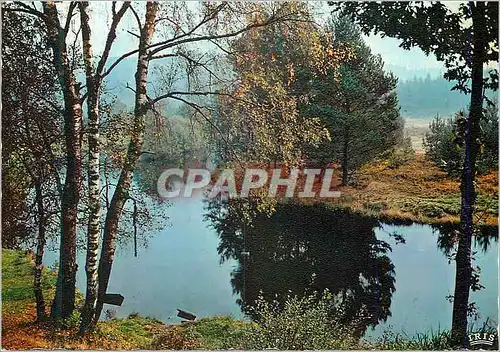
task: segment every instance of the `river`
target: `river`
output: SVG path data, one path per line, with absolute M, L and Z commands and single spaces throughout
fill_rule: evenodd
M 105 306 L 114 316 L 123 317 L 135 312 L 156 318 L 168 324 L 181 321 L 176 316 L 178 308 L 194 313 L 199 317 L 215 315 L 231 315 L 240 319 L 248 319 L 242 312 L 243 302 L 251 303 L 261 289 L 272 295 L 290 291 L 298 294 L 308 288 L 339 290 L 347 290 L 354 293 L 353 308 L 366 309 L 374 317 L 364 336 L 380 336 L 386 328 L 411 335 L 415 333 L 450 328 L 452 311 L 447 296 L 453 294 L 455 275 L 454 261 L 450 261 L 438 245 L 439 231 L 427 225 L 392 225 L 343 213 L 329 213 L 323 209 L 303 209 L 299 207 L 282 209 L 271 219 L 259 219 L 253 229 L 247 231 L 243 244 L 235 233 L 225 231 L 238 228 L 234 219 L 222 219 L 223 230 L 212 228 L 214 224 L 204 220 L 205 205 L 200 196 L 195 198 L 175 200 L 168 210 L 170 225 L 150 239 L 146 248 L 140 247 L 136 258 L 131 246 L 118 248 L 113 267 L 108 292 L 122 294 L 125 298 L 122 307 Z M 475 326 L 488 319 L 497 322 L 498 273 L 497 242 L 494 238 L 486 251 L 477 245 L 474 264 L 481 267 L 480 283 L 486 288 L 471 294 L 471 300 L 476 302 L 480 316 Z M 85 291 L 84 253 L 79 253 L 77 283 L 79 291 Z M 47 266 L 57 261 L 57 253 L 48 251 L 43 259 Z M 374 284 L 368 288 L 362 285 L 361 275 Z M 229 258 L 222 262 L 217 247 Z M 248 257 L 240 254 L 249 251 Z

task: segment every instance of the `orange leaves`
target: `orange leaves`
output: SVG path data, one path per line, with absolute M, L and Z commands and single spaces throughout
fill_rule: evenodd
M 341 188 L 342 196 L 340 200 L 341 204 L 356 211 L 364 212 L 370 209 L 370 204 L 385 204 L 384 209 L 381 210 L 379 215 L 388 217 L 435 223 L 454 222 L 459 222 L 460 195 L 459 180 L 451 178 L 433 163 L 420 154 L 414 159 L 396 169 L 388 168 L 386 162 L 382 161 L 372 163 L 361 168 L 358 173 L 358 183 L 355 188 L 345 187 Z M 498 197 L 498 172 L 494 171 L 486 175 L 478 176 L 478 208 L 485 207 L 488 199 Z M 442 215 L 430 217 L 421 211 L 425 206 L 434 207 L 442 210 Z M 488 224 L 496 224 L 497 218 L 494 212 L 489 212 L 481 219 Z
M 9 350 L 43 348 L 44 349 L 51 349 L 55 347 L 48 337 L 49 333 L 47 323 L 34 323 L 36 316 L 35 308 L 33 304 L 29 304 L 22 312 L 13 312 L 3 307 L 2 312 L 2 347 Z
M 292 84 L 295 78 L 295 74 L 294 65 L 293 63 L 289 63 L 291 64 L 287 65 L 287 68 L 289 76 L 287 84 L 289 87 Z
M 478 190 L 481 192 L 488 194 L 494 195 L 498 198 L 498 181 L 499 183 L 498 175 L 498 171 L 496 170 L 489 170 L 491 171 L 487 174 L 478 176 L 477 178 Z

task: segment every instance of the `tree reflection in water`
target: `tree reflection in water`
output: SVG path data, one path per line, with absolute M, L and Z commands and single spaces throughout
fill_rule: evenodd
M 459 224 L 439 224 L 432 227 L 439 233 L 437 243 L 438 247 L 445 255 L 449 256 L 454 254 L 459 228 Z M 473 250 L 479 250 L 486 252 L 490 249 L 492 242 L 498 242 L 498 226 L 478 226 L 474 229 L 473 244 Z
M 389 244 L 376 238 L 375 229 L 381 224 L 378 220 L 343 211 L 333 210 L 319 204 L 306 206 L 290 203 L 278 205 L 275 212 L 269 217 L 252 211 L 256 206 L 247 200 L 231 200 L 229 204 L 223 204 L 212 200 L 208 205 L 206 217 L 219 235 L 220 241 L 218 249 L 222 261 L 232 258 L 238 261 L 238 267 L 233 271 L 231 282 L 234 292 L 240 295 L 238 302 L 243 312 L 252 317 L 251 307 L 261 291 L 265 299 L 274 299 L 282 303 L 286 295 L 302 295 L 327 289 L 335 295 L 345 311 L 345 323 L 350 325 L 356 321 L 358 335 L 362 335 L 368 326 L 374 327 L 380 322 L 385 322 L 391 314 L 390 309 L 392 295 L 395 290 L 395 268 L 387 254 L 391 249 Z

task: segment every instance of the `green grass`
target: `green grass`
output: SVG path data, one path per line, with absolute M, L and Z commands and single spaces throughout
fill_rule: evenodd
M 119 349 L 204 349 L 208 350 L 227 349 L 247 349 L 252 347 L 252 341 L 260 338 L 254 334 L 259 334 L 260 328 L 256 323 L 237 320 L 229 316 L 218 316 L 203 318 L 197 321 L 168 326 L 153 318 L 143 317 L 138 314 L 132 314 L 124 319 L 113 319 L 99 323 L 96 331 L 84 340 L 75 339 L 74 335 L 54 335 L 52 345 L 68 348 Z M 2 314 L 17 314 L 28 305 L 34 303 L 33 282 L 33 267 L 32 256 L 26 251 L 2 250 Z M 361 340 L 358 345 L 354 340 L 342 348 L 355 349 L 408 350 L 442 350 L 451 348 L 449 331 L 441 331 L 418 334 L 411 336 L 403 334 L 396 334 L 387 329 L 381 338 L 369 341 Z M 57 275 L 44 268 L 43 285 L 47 292 L 53 292 Z M 76 334 L 78 322 L 75 317 L 74 332 Z M 79 312 L 74 312 L 77 318 Z
M 29 251 L 10 250 L 2 249 L 2 311 L 10 313 L 20 312 L 24 310 L 28 304 L 34 303 L 33 274 L 33 258 Z M 52 297 L 55 288 L 56 276 L 47 269 L 42 270 L 42 288 L 44 292 L 44 297 Z
M 430 197 L 420 197 L 406 198 L 399 202 L 400 209 L 405 212 L 409 212 L 431 218 L 439 218 L 448 215 L 460 215 L 460 195 L 450 195 L 448 196 Z
M 240 321 L 228 316 L 214 316 L 216 317 L 203 318 L 193 324 L 186 326 L 186 331 L 189 336 L 197 341 L 203 349 L 226 349 L 233 348 L 240 349 L 245 348 L 245 342 L 247 337 L 255 323 Z
M 398 202 L 398 205 L 401 210 L 406 212 L 410 212 L 430 218 L 440 218 L 449 215 L 456 216 L 460 216 L 461 202 L 460 194 L 456 194 L 454 195 L 444 195 L 436 197 L 411 197 L 405 198 Z M 498 210 L 497 206 L 498 202 L 498 198 L 487 195 L 478 194 L 476 198 L 476 214 L 480 216 L 483 212 L 490 215 L 498 216 Z
M 103 337 L 107 340 L 118 341 L 121 347 L 126 349 L 149 348 L 152 343 L 154 335 L 166 327 L 162 322 L 155 319 L 147 317 L 142 317 L 137 314 L 133 314 L 128 317 L 123 319 L 114 319 L 100 323 L 94 337 L 95 338 Z
M 420 333 L 410 336 L 405 333 L 394 333 L 390 330 L 385 330 L 381 336 L 373 341 L 367 342 L 365 341 L 361 343 L 360 347 L 364 349 L 393 350 L 448 350 L 453 349 L 450 330 L 445 330 L 431 331 L 427 333 Z
M 27 256 L 27 252 L 23 251 L 3 250 L 2 255 L 2 301 L 4 302 L 25 300 L 30 299 L 34 299 L 33 280 L 33 270 L 31 264 L 31 259 Z

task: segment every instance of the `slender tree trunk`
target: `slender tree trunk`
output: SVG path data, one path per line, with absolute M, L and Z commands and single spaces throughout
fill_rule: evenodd
M 473 30 L 472 75 L 472 86 L 470 110 L 466 125 L 465 159 L 461 182 L 461 210 L 460 229 L 456 259 L 456 279 L 453 306 L 452 329 L 452 339 L 463 347 L 468 346 L 467 333 L 467 317 L 472 270 L 471 265 L 471 245 L 474 207 L 475 201 L 475 187 L 476 161 L 479 150 L 480 129 L 479 124 L 482 116 L 483 98 L 483 64 L 485 60 L 485 48 L 487 44 L 482 38 L 486 38 L 485 11 L 485 2 L 476 2 L 472 7 Z
M 87 235 L 87 245 L 86 268 L 87 281 L 86 296 L 79 333 L 82 337 L 88 328 L 92 327 L 93 320 L 97 303 L 98 291 L 98 255 L 100 228 L 100 174 L 99 113 L 100 87 L 102 83 L 102 74 L 116 36 L 116 29 L 124 14 L 130 6 L 129 2 L 123 3 L 119 11 L 115 12 L 116 1 L 112 3 L 113 15 L 112 22 L 108 33 L 104 50 L 96 68 L 94 66 L 91 39 L 91 31 L 89 11 L 89 1 L 79 3 L 80 17 L 82 29 L 82 36 L 83 56 L 85 65 L 86 75 L 88 118 L 88 139 L 89 149 L 88 172 L 89 206 L 89 213 Z
M 98 285 L 97 266 L 100 229 L 100 172 L 99 161 L 100 157 L 99 138 L 99 81 L 98 77 L 95 73 L 92 63 L 91 29 L 89 24 L 90 20 L 89 13 L 89 3 L 87 1 L 79 3 L 82 31 L 83 53 L 86 71 L 87 98 L 88 118 L 88 146 L 89 150 L 88 163 L 88 200 L 89 206 L 87 235 L 86 270 L 87 279 L 85 303 L 83 308 L 80 328 L 79 333 L 82 336 L 90 324 L 94 315 L 97 301 Z
M 81 146 L 82 111 L 80 95 L 76 80 L 69 64 L 66 43 L 66 33 L 60 24 L 57 9 L 54 2 L 43 2 L 43 11 L 46 17 L 45 23 L 48 31 L 48 40 L 54 56 L 54 63 L 62 89 L 64 100 L 64 126 L 66 153 L 66 173 L 62 199 L 62 212 L 61 235 L 59 268 L 56 292 L 51 314 L 55 318 L 68 318 L 73 313 L 75 302 L 75 289 L 77 265 L 76 258 L 77 214 L 80 196 L 82 163 Z
M 51 148 L 47 148 L 47 144 L 44 144 L 45 149 L 39 150 L 39 146 L 35 141 L 32 135 L 32 129 L 30 123 L 31 116 L 26 114 L 22 114 L 24 125 L 25 134 L 24 139 L 28 145 L 30 151 L 37 163 L 42 163 L 37 165 L 31 165 L 25 161 L 24 165 L 30 177 L 34 181 L 35 195 L 35 200 L 37 208 L 36 217 L 38 227 L 36 251 L 35 255 L 34 278 L 34 283 L 33 281 L 35 299 L 37 316 L 36 321 L 41 321 L 45 320 L 46 316 L 45 302 L 43 294 L 41 280 L 43 265 L 43 258 L 46 239 L 45 233 L 46 231 L 46 214 L 43 199 L 43 193 L 42 189 L 43 183 L 48 182 L 47 178 L 48 176 L 44 174 L 43 170 L 48 166 L 52 168 L 54 164 L 49 165 L 44 163 L 44 153 Z M 25 90 L 21 96 L 23 111 L 27 111 L 28 107 L 28 99 L 30 87 L 24 86 Z M 39 131 L 43 136 L 43 127 Z M 56 178 L 54 182 L 59 182 Z M 60 198 L 61 192 L 58 193 Z
M 342 185 L 346 186 L 349 180 L 348 154 L 349 140 L 349 127 L 347 126 L 345 130 L 343 144 L 342 157 L 342 161 L 341 165 L 342 169 Z
M 35 181 L 35 193 L 37 208 L 38 231 L 36 252 L 35 257 L 34 280 L 34 289 L 36 305 L 37 321 L 41 321 L 46 318 L 45 303 L 42 290 L 41 279 L 43 264 L 44 249 L 46 240 L 45 237 L 45 214 L 43 202 L 42 186 L 40 181 Z
M 114 193 L 106 216 L 103 237 L 103 247 L 101 253 L 98 272 L 99 280 L 99 289 L 97 306 L 93 324 L 98 321 L 103 308 L 103 298 L 106 293 L 109 281 L 116 245 L 116 239 L 120 217 L 121 217 L 124 205 L 127 200 L 134 170 L 139 159 L 142 149 L 146 115 L 149 109 L 149 104 L 146 94 L 146 88 L 149 64 L 149 60 L 147 48 L 149 46 L 154 31 L 154 27 L 158 5 L 155 1 L 146 3 L 146 17 L 144 25 L 141 29 L 137 67 L 135 78 L 136 83 L 134 119 L 134 127 L 132 136 L 130 140 L 126 157 L 119 180 Z

